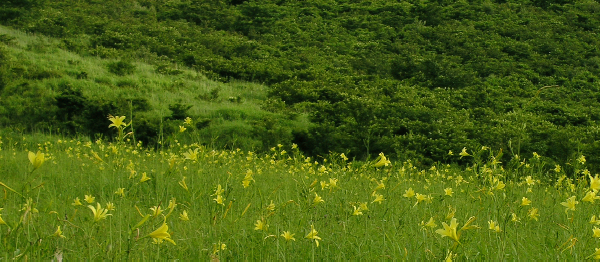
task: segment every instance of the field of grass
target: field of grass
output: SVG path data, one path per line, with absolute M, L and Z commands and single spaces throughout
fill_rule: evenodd
M 0 179 L 0 257 L 4 259 L 61 260 L 146 260 L 155 259 L 259 261 L 274 260 L 306 261 L 355 260 L 580 260 L 600 257 L 600 215 L 596 193 L 600 188 L 600 178 L 587 172 L 585 155 L 564 166 L 547 166 L 543 156 L 513 156 L 510 163 L 499 163 L 501 153 L 488 148 L 469 149 L 452 153 L 451 159 L 469 158 L 473 163 L 466 168 L 441 163 L 422 169 L 411 161 L 391 162 L 382 155 L 372 162 L 353 162 L 340 153 L 317 159 L 305 158 L 294 145 L 277 145 L 267 155 L 239 150 L 216 151 L 196 144 L 178 144 L 155 151 L 138 147 L 124 138 L 123 142 L 95 141 L 36 135 L 1 138 L 0 169 L 3 175 Z M 115 126 L 122 127 L 116 118 Z

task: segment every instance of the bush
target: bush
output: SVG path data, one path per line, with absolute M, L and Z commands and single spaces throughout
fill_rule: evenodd
M 111 62 L 107 64 L 107 68 L 110 73 L 121 76 L 133 74 L 135 72 L 136 66 L 134 65 L 130 62 L 123 61 L 120 61 L 116 62 Z

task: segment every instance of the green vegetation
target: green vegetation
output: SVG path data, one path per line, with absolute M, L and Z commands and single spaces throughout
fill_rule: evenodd
M 1 259 L 48 260 L 246 260 L 250 261 L 279 260 L 305 261 L 312 260 L 345 260 L 383 258 L 394 260 L 516 260 L 568 260 L 599 259 L 600 222 L 597 205 L 600 177 L 590 175 L 585 155 L 562 165 L 574 167 L 575 171 L 550 165 L 543 156 L 510 156 L 510 162 L 500 163 L 502 153 L 485 148 L 474 150 L 466 149 L 449 158 L 450 162 L 460 161 L 469 163 L 465 169 L 454 165 L 438 164 L 422 169 L 414 165 L 414 161 L 391 162 L 383 154 L 372 162 L 352 162 L 343 154 L 330 154 L 319 162 L 302 154 L 294 144 L 277 146 L 265 154 L 239 150 L 213 150 L 197 144 L 182 144 L 155 150 L 121 142 L 121 134 L 113 144 L 102 140 L 59 139 L 38 134 L 33 136 L 0 137 L 0 170 L 4 171 L 0 184 L 4 193 L 0 198 L 0 255 Z M 121 117 L 111 118 L 111 128 L 126 132 L 130 129 Z
M 91 64 L 70 65 L 69 75 L 57 67 L 14 66 L 4 63 L 2 101 L 19 100 L 13 104 L 25 105 L 17 117 L 9 117 L 3 122 L 31 127 L 36 123 L 54 127 L 61 125 L 35 115 L 35 110 L 52 111 L 50 98 L 66 89 L 58 84 L 68 82 L 90 99 L 108 89 L 111 102 L 122 95 L 132 104 L 137 92 L 152 94 L 196 90 L 195 95 L 182 97 L 181 106 L 191 105 L 190 96 L 214 102 L 214 89 L 197 83 L 207 83 L 234 88 L 242 81 L 263 95 L 253 100 L 232 92 L 219 98 L 255 106 L 260 102 L 275 114 L 261 113 L 259 124 L 269 130 L 271 122 L 280 125 L 271 129 L 283 143 L 292 140 L 307 154 L 315 156 L 342 151 L 351 158 L 366 159 L 382 152 L 395 159 L 410 158 L 425 166 L 445 159 L 449 150 L 485 145 L 522 155 L 538 153 L 562 163 L 582 154 L 588 155 L 591 163 L 599 164 L 598 122 L 600 115 L 597 91 L 600 68 L 600 40 L 596 34 L 600 21 L 600 3 L 591 0 L 517 1 L 279 1 L 187 0 L 139 1 L 42 1 L 20 0 L 0 3 L 0 21 L 16 29 L 51 36 L 54 40 L 33 42 L 25 48 L 42 56 L 67 57 L 57 54 L 68 51 Z M 218 135 L 203 134 L 202 142 L 211 137 L 218 142 L 226 135 L 231 139 L 254 128 L 244 116 L 254 117 L 255 111 L 233 112 L 227 109 L 223 116 L 239 118 L 223 125 Z M 94 128 L 73 120 L 72 128 L 60 127 L 72 133 L 101 133 L 99 126 Z M 266 149 L 274 145 L 256 138 L 273 136 L 257 133 L 240 144 Z M 170 114 L 163 109 L 178 102 L 172 94 L 167 103 L 151 104 L 153 118 L 159 110 L 163 119 Z M 198 105 L 190 109 L 196 116 L 210 121 L 208 128 L 219 122 L 200 114 Z M 109 100 L 91 111 L 106 116 Z M 311 124 L 298 128 L 297 116 L 307 116 Z M 127 106 L 113 105 L 112 112 L 127 115 Z M 9 34 L 2 38 L 9 57 L 12 51 Z M 161 121 L 149 120 L 147 133 Z M 87 79 L 85 88 L 72 79 Z M 73 119 L 90 119 L 87 114 Z

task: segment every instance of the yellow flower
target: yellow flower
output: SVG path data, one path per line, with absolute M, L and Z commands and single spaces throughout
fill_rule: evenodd
M 220 194 L 224 193 L 224 189 L 222 189 L 222 187 L 219 183 L 215 191 L 215 193 L 210 196 L 222 195 Z
M 140 180 L 140 184 L 141 183 L 145 182 L 151 179 L 147 176 L 146 172 L 144 172 L 143 171 L 142 176 Z
M 531 204 L 531 202 L 528 198 L 524 197 L 522 199 L 521 206 L 527 206 Z
M 181 133 L 185 131 L 187 129 L 183 126 L 179 126 L 179 132 Z
M 125 188 L 118 188 L 115 192 L 115 194 L 121 197 L 125 197 Z
M 356 206 L 353 206 L 354 211 L 353 211 L 352 215 L 356 215 L 355 216 L 359 215 L 363 215 L 362 211 L 360 207 L 357 208 Z
M 165 240 L 168 241 L 174 245 L 176 245 L 174 241 L 170 238 L 171 236 L 168 232 L 168 227 L 165 221 L 158 229 L 157 229 L 151 233 L 146 236 L 147 237 L 151 237 L 156 240 L 159 241 Z
M 461 156 L 460 158 L 467 156 L 470 156 L 470 154 L 468 154 L 466 150 L 467 150 L 466 147 L 463 147 L 462 151 L 458 154 Z
M 225 199 L 221 196 L 223 195 L 217 195 L 215 199 L 213 199 L 217 204 L 224 205 L 224 201 Z
M 291 241 L 289 240 L 295 241 L 294 235 L 296 234 L 293 234 L 288 231 L 284 231 L 281 235 L 286 241 Z
M 596 192 L 592 191 L 588 191 L 586 195 L 586 196 L 581 200 L 585 202 L 589 202 L 593 203 L 596 199 L 600 199 L 600 197 L 598 197 L 596 196 Z
M 270 211 L 274 211 L 275 209 L 275 205 L 271 199 L 271 201 L 269 205 L 267 205 L 266 209 Z
M 600 229 L 599 229 L 596 227 L 594 227 L 593 230 L 593 237 L 598 238 L 600 238 Z
M 577 161 L 581 164 L 585 164 L 586 160 L 584 155 L 581 155 L 578 159 L 577 157 Z
M 527 176 L 525 180 L 526 182 L 529 186 L 533 186 L 535 184 L 535 180 L 533 180 L 531 176 Z
M 189 219 L 188 214 L 186 210 L 182 210 L 184 211 L 180 214 L 180 217 L 179 215 L 180 220 L 185 221 L 189 221 Z
M 375 193 L 375 195 L 374 193 L 375 199 L 371 202 L 373 203 L 377 203 L 381 204 L 385 199 L 383 196 L 383 195 Z
M 91 204 L 92 203 L 95 201 L 95 197 L 94 197 L 90 195 L 85 195 L 84 199 L 86 202 Z
M 313 204 L 315 205 L 320 203 L 325 202 L 316 192 L 315 194 L 315 198 L 313 200 Z
M 110 211 L 111 211 L 115 210 L 115 206 L 112 202 L 108 202 L 106 205 L 106 209 Z
M 161 214 L 164 210 L 162 210 L 160 206 L 154 206 L 150 208 L 152 212 L 152 216 L 155 217 Z
M 417 201 L 415 204 L 415 205 L 425 200 L 426 200 L 426 195 L 420 194 L 421 193 L 416 193 L 415 199 L 416 197 Z
M 561 166 L 559 165 L 555 165 L 555 167 L 554 171 L 558 173 L 561 171 Z
M 191 125 L 192 123 L 192 119 L 190 117 L 186 117 L 184 120 L 184 123 L 188 125 Z
M 179 185 L 187 191 L 188 191 L 188 187 L 185 181 L 186 177 L 184 176 L 180 182 L 179 180 Z
M 365 211 L 369 210 L 367 204 L 367 202 L 361 202 L 359 206 L 359 208 L 363 211 Z
M 75 198 L 74 203 L 71 204 L 74 206 L 81 206 L 82 204 L 80 201 L 79 197 L 76 197 L 76 200 Z
M 423 220 L 421 223 L 421 226 L 433 228 L 437 226 L 433 217 L 431 217 L 426 224 Z
M 112 122 L 109 126 L 109 128 L 112 127 L 120 128 L 121 127 L 125 127 L 128 125 L 124 123 L 125 116 L 120 116 L 115 117 L 110 115 L 108 119 Z
M 194 161 L 197 161 L 198 157 L 198 153 L 199 149 L 197 148 L 192 151 L 190 148 L 188 152 L 184 152 L 183 155 L 185 158 L 186 159 Z
M 575 211 L 575 205 L 579 203 L 579 201 L 576 201 L 576 197 L 575 196 L 571 196 L 573 197 L 568 198 L 566 202 L 561 202 L 561 206 L 562 205 L 566 207 L 565 213 L 566 212 L 570 211 L 568 210 Z
M 454 195 L 453 194 L 453 192 L 452 188 L 446 188 L 445 190 L 444 188 L 445 195 L 450 196 Z
M 459 241 L 457 233 L 457 228 L 458 224 L 456 218 L 452 218 L 450 224 L 451 225 L 449 225 L 444 222 L 442 222 L 444 229 L 437 229 L 436 232 L 444 237 L 446 236 L 456 241 L 456 242 L 460 242 Z
M 404 191 L 406 192 L 402 195 L 407 198 L 412 198 L 415 194 L 415 193 L 412 188 L 410 188 Z
M 456 210 L 456 209 L 451 207 L 450 205 L 449 207 L 449 211 L 445 218 L 446 218 L 446 220 L 452 219 L 454 217 Z
M 590 175 L 589 174 L 590 182 L 590 189 L 595 191 L 600 190 L 600 178 L 598 178 L 598 174 L 596 174 L 595 177 L 593 177 Z
M 113 214 L 107 214 L 108 210 L 106 209 L 101 208 L 100 203 L 97 203 L 97 207 L 96 208 L 92 207 L 94 206 L 88 205 L 88 208 L 92 210 L 94 217 L 94 221 L 97 222 L 103 219 L 106 219 L 108 215 L 109 216 Z
M 311 224 L 311 230 L 305 237 L 305 238 L 315 240 L 316 245 L 318 248 L 319 244 L 319 240 L 321 240 L 321 239 L 318 235 L 317 237 L 318 232 L 314 229 L 314 225 Z
M 489 228 L 489 229 L 496 232 L 497 233 L 501 232 L 501 230 L 498 224 L 494 221 L 490 220 L 489 222 L 488 220 Z
M 28 157 L 30 161 L 33 166 L 34 170 L 40 167 L 45 161 L 44 153 L 41 153 L 39 150 L 36 154 L 30 151 L 29 150 Z
M 2 218 L 2 214 L 0 214 L 0 225 L 8 225 L 6 223 Z M 4 209 L 2 208 L 0 208 L 0 211 Z
M 528 215 L 530 218 L 531 219 L 538 221 L 539 213 L 538 214 L 538 209 L 536 208 L 532 208 L 528 211 Z
M 66 238 L 62 233 L 61 228 L 60 230 L 60 226 L 58 226 L 57 230 L 55 232 L 52 236 L 58 237 L 61 238 Z
M 595 225 L 600 225 L 600 220 L 597 219 L 596 215 L 593 215 L 590 220 L 589 223 Z
M 248 170 L 242 182 L 244 188 L 247 188 L 250 184 L 251 181 L 255 181 L 254 180 L 252 176 L 252 170 Z
M 265 220 L 261 219 L 260 219 L 255 222 L 255 226 L 254 230 L 259 230 L 266 231 L 268 229 L 268 225 L 267 225 Z
M 384 153 L 380 153 L 378 159 L 379 159 L 373 166 L 377 168 L 380 167 L 384 166 L 388 167 L 387 166 L 392 163 L 384 156 Z
M 494 190 L 501 190 L 505 188 L 505 183 L 504 185 L 503 181 L 499 180 L 498 181 L 496 185 L 493 189 Z
M 511 214 L 511 221 L 516 222 L 514 223 L 519 222 L 519 220 L 516 214 L 514 212 L 512 213 Z

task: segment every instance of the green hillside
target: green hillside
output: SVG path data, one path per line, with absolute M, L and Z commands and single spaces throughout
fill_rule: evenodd
M 213 113 L 224 109 L 223 115 L 236 115 L 226 124 L 245 126 L 246 146 L 265 149 L 274 144 L 294 142 L 308 155 L 324 155 L 331 151 L 362 159 L 383 152 L 391 157 L 417 159 L 423 164 L 448 160 L 447 153 L 486 146 L 504 149 L 507 162 L 513 155 L 530 156 L 534 152 L 562 163 L 571 161 L 581 154 L 588 156 L 591 166 L 598 164 L 600 105 L 598 77 L 600 70 L 600 39 L 597 34 L 600 23 L 600 4 L 596 1 L 326 1 L 202 1 L 198 0 L 148 1 L 45 1 L 19 0 L 0 3 L 0 23 L 24 31 L 53 37 L 55 56 L 44 63 L 30 62 L 54 55 L 44 49 L 44 41 L 25 46 L 6 43 L 4 48 L 14 61 L 18 47 L 38 55 L 29 62 L 57 77 L 38 76 L 4 61 L 2 105 L 8 113 L 11 97 L 23 112 L 19 114 L 3 114 L 3 125 L 33 127 L 29 111 L 42 110 L 47 114 L 58 94 L 72 95 L 80 89 L 88 99 L 103 99 L 117 105 L 120 97 L 133 108 L 133 102 L 145 92 L 158 96 L 147 100 L 152 108 L 139 116 L 148 118 L 148 137 L 157 137 L 156 126 L 169 115 L 168 105 L 194 105 L 190 110 L 197 123 L 214 117 Z M 34 122 L 69 130 L 70 134 L 99 132 L 78 120 L 88 115 L 61 120 L 58 113 L 54 118 L 41 116 Z M 248 102 L 241 105 L 217 103 L 221 109 L 214 110 L 210 101 L 212 87 L 223 87 L 219 99 L 239 96 Z M 69 72 L 50 68 L 68 51 L 82 62 L 64 65 Z M 110 63 L 119 70 L 126 70 L 129 64 L 136 67 L 134 74 L 121 76 L 106 72 Z M 190 138 L 205 143 L 224 140 L 214 132 L 212 138 L 190 134 Z M 47 92 L 47 96 L 28 95 L 34 87 Z M 127 105 L 115 107 L 114 113 L 127 115 Z M 67 94 L 58 86 L 66 81 L 73 86 Z M 81 72 L 87 73 L 86 81 L 76 81 Z M 252 110 L 259 104 L 271 111 Z M 300 124 L 306 113 L 311 124 Z M 217 128 L 212 119 L 208 127 Z

